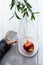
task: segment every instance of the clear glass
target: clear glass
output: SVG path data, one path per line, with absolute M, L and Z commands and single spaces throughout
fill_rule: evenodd
M 26 38 L 28 40 L 29 37 L 29 40 L 32 39 L 32 42 L 35 44 L 35 51 L 33 52 L 33 54 L 31 54 L 32 56 L 35 55 L 37 52 L 38 51 L 38 44 L 37 44 L 37 21 L 32 21 L 27 18 L 26 16 L 25 18 L 20 21 L 20 26 L 19 26 L 19 45 L 18 46 L 19 51 L 22 55 L 30 57 L 28 55 L 30 54 L 26 54 L 25 52 L 23 52 L 24 50 L 23 50 L 23 45 L 25 44 L 22 42 L 23 41 L 23 38 Z M 33 42 L 33 39 L 34 39 L 34 42 Z M 26 37 L 27 37 L 27 38 Z

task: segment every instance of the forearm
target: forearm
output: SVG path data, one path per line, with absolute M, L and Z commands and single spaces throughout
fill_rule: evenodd
M 17 39 L 13 40 L 9 40 L 8 38 L 10 34 L 10 32 L 8 32 L 4 38 L 4 39 L 0 41 L 0 61 L 2 58 L 11 47 L 11 45 L 17 42 L 18 40 Z
M 2 58 L 11 47 L 11 45 L 8 45 L 4 39 L 0 41 L 0 61 Z

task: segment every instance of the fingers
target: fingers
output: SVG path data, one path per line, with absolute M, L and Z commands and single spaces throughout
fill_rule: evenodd
M 8 44 L 13 44 L 19 41 L 17 40 L 13 41 L 15 40 L 11 41 L 7 41 Z

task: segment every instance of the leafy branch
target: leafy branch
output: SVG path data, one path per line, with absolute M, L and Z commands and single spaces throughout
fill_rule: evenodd
M 29 15 L 29 11 L 31 14 L 31 20 L 33 20 L 34 19 L 35 21 L 35 15 L 33 14 L 38 14 L 40 12 L 33 12 L 32 10 L 32 6 L 30 5 L 31 4 L 26 1 L 28 0 L 22 0 L 25 2 L 23 3 L 22 1 L 22 3 L 18 1 L 17 5 L 16 6 L 16 7 L 19 13 L 20 11 L 23 15 L 23 17 L 27 16 L 28 18 Z M 11 2 L 10 9 L 11 11 L 12 9 L 16 3 L 16 0 L 12 0 Z M 19 16 L 19 14 L 18 16 L 15 10 L 15 14 L 13 14 L 13 15 L 10 19 L 14 17 L 14 15 L 19 19 L 21 19 Z M 25 3 L 25 4 L 24 5 L 24 3 Z

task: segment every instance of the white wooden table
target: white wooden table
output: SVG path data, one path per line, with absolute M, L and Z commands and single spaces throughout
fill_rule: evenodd
M 30 58 L 25 57 L 19 53 L 19 51 L 18 51 L 18 45 L 19 43 L 16 44 L 17 44 L 12 46 L 12 48 L 10 50 L 3 58 L 1 62 L 1 65 L 17 65 L 18 64 L 18 65 L 38 65 L 38 53 L 36 55 Z M 30 31 L 30 34 L 29 35 L 33 36 L 33 37 L 36 37 L 35 39 L 37 40 L 37 19 L 36 22 L 34 22 L 34 23 L 32 22 L 32 23 L 30 22 L 30 23 L 28 23 L 28 26 L 30 26 L 30 30 L 29 31 Z M 13 22 L 13 24 L 17 24 L 13 26 L 13 25 L 9 24 L 8 22 L 6 27 L 4 26 L 4 36 L 6 32 L 9 30 L 14 30 L 15 29 L 15 31 L 17 31 L 18 32 L 19 24 L 21 24 L 20 22 L 18 23 L 16 22 L 17 23 Z M 29 27 L 27 29 L 29 29 Z M 29 33 L 28 30 L 27 31 Z M 10 26 L 12 26 L 10 27 Z M 22 32 L 21 33 L 22 34 Z M 4 24 L 5 25 L 5 24 Z M 17 26 L 16 25 L 17 25 Z M 1 28 L 2 28 L 2 27 Z M 1 31 L 2 32 L 2 31 Z M 31 34 L 32 33 L 32 34 Z
M 15 19 L 14 20 L 11 20 L 12 22 L 10 22 L 8 20 L 9 17 L 8 16 L 9 13 L 8 13 L 9 10 L 8 9 L 9 6 L 7 5 L 9 3 L 6 0 L 1 0 L 1 2 L 0 2 L 0 7 L 1 9 L 0 9 L 0 41 L 4 36 L 7 31 L 13 29 L 13 30 L 18 31 L 18 29 L 17 26 L 19 23 L 14 22 Z M 43 51 L 42 50 L 43 50 L 43 1 L 40 0 L 38 0 L 38 8 L 40 12 L 40 15 L 38 16 L 38 21 L 39 23 L 38 23 L 38 44 L 39 44 L 39 52 L 38 52 L 38 65 L 43 65 Z M 8 57 L 7 54 L 3 59 L 5 59 L 6 56 L 6 60 L 5 60 L 4 61 L 2 60 L 3 65 L 11 65 L 13 63 L 14 64 L 14 60 L 16 65 L 16 59 L 19 64 L 19 61 L 20 61 L 20 63 L 23 63 L 23 61 L 21 61 L 19 60 L 18 56 L 15 56 L 15 58 L 13 58 L 13 62 L 11 58 L 11 56 L 14 56 L 15 54 L 17 52 L 18 55 L 22 57 L 19 59 L 24 60 L 23 58 L 25 58 L 19 54 L 16 49 L 14 54 L 14 49 L 15 49 L 15 47 L 12 47 L 11 49 L 10 52 L 8 52 L 8 54 L 11 53 L 11 55 L 9 56 L 9 58 Z M 32 58 L 30 58 L 29 62 L 30 61 L 30 63 L 34 63 L 34 65 L 37 65 L 37 55 Z M 14 28 L 14 24 L 16 24 L 15 28 Z M 24 65 L 26 60 L 24 62 Z M 28 65 L 31 65 L 31 64 L 28 64 Z M 27 58 L 27 60 L 29 59 Z M 11 53 L 12 50 L 12 53 Z M 16 28 L 16 30 L 15 29 Z M 8 59 L 10 59 L 8 60 Z M 7 64 L 6 63 L 7 62 Z M 19 65 L 17 64 L 17 65 Z M 2 4 L 1 3 L 2 3 Z M 6 6 L 5 5 L 6 5 Z M 9 24 L 10 24 L 10 25 Z M 17 46 L 17 45 L 16 45 Z M 13 54 L 12 54 L 13 53 Z M 28 63 L 28 62 L 27 62 Z M 23 65 L 23 64 L 22 64 Z M 26 65 L 27 65 L 27 64 Z

